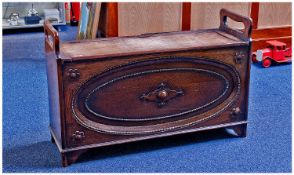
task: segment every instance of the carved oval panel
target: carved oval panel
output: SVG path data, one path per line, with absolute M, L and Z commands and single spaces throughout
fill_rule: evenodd
M 170 57 L 136 62 L 116 67 L 94 76 L 82 85 L 77 91 L 72 101 L 72 108 L 75 118 L 83 125 L 93 130 L 118 134 L 142 134 L 163 131 L 188 126 L 218 115 L 229 107 L 232 102 L 237 98 L 240 88 L 240 79 L 238 74 L 234 68 L 221 62 L 200 58 L 184 58 Z
M 112 120 L 133 121 L 141 121 L 154 120 L 168 118 L 177 116 L 194 111 L 195 112 L 214 103 L 221 102 L 220 99 L 228 93 L 228 80 L 220 74 L 206 70 L 194 68 L 164 68 L 160 69 L 149 69 L 145 71 L 132 73 L 117 77 L 98 86 L 87 95 L 85 102 L 86 109 L 96 116 Z M 160 97 L 160 93 L 166 93 L 166 97 Z

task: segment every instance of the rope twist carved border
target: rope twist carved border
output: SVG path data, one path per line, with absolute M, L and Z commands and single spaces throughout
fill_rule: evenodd
M 215 60 L 199 57 L 193 58 L 195 57 L 184 57 L 187 59 L 207 61 L 209 62 L 211 61 L 218 64 L 224 65 L 228 67 L 233 71 L 233 75 L 236 80 L 237 80 L 235 83 L 236 91 L 235 95 L 232 100 L 231 100 L 220 110 L 213 114 L 198 120 L 184 124 L 185 125 L 174 126 L 166 128 L 154 129 L 156 130 L 142 131 L 137 132 L 129 131 L 123 131 L 107 130 L 95 127 L 92 126 L 88 123 L 80 119 L 75 110 L 76 100 L 76 96 L 78 93 L 81 87 L 94 77 L 99 75 L 102 74 L 102 73 L 98 73 L 92 76 L 86 81 L 79 86 L 75 92 L 72 99 L 72 103 L 71 107 L 73 116 L 78 123 L 84 127 L 88 129 L 93 130 L 97 132 L 107 133 L 121 135 L 126 135 L 147 134 L 151 134 L 161 132 L 166 132 L 171 130 L 180 129 L 187 127 L 192 126 L 209 119 L 219 115 L 225 111 L 234 104 L 237 100 L 240 94 L 241 86 L 240 88 L 241 81 L 240 76 L 238 72 L 234 67 L 230 65 L 217 60 Z M 111 70 L 125 66 L 132 65 L 137 63 L 146 62 L 146 60 L 142 60 L 144 61 L 137 61 L 122 65 L 117 66 L 107 70 L 103 72 L 104 73 Z M 160 57 L 156 59 L 152 59 L 154 60 L 179 59 L 174 61 L 179 61 L 184 58 L 183 57 L 171 56 L 173 57 Z

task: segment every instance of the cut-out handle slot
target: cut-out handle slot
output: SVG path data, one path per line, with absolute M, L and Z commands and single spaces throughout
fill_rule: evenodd
M 235 36 L 243 40 L 249 40 L 250 36 L 251 38 L 252 26 L 252 22 L 251 18 L 246 17 L 232 12 L 225 9 L 221 9 L 220 14 L 220 30 L 222 30 Z M 228 17 L 234 21 L 243 23 L 244 27 L 242 30 L 232 28 L 228 26 Z
M 50 50 L 54 52 L 55 52 L 55 53 L 58 59 L 59 57 L 59 37 L 58 33 L 49 21 L 50 20 L 45 20 L 44 25 L 45 40 L 45 44 L 46 50 Z

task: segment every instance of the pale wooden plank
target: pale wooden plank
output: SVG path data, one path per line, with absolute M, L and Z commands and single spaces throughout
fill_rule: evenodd
M 72 58 L 79 57 L 97 57 L 101 56 L 122 55 L 142 53 L 153 52 L 167 51 L 196 48 L 224 46 L 224 45 L 237 44 L 245 44 L 247 43 L 233 36 L 221 31 L 217 30 L 206 30 L 204 31 L 193 32 L 189 31 L 181 32 L 176 32 L 161 34 L 155 34 L 150 36 L 111 38 L 98 39 L 96 40 L 66 42 L 62 44 L 61 48 L 61 52 L 67 55 Z M 86 48 L 86 52 L 82 51 Z
M 292 10 L 291 3 L 289 2 L 283 2 L 285 3 L 278 2 L 280 3 L 274 2 L 264 2 L 260 3 L 259 11 L 259 15 L 258 28 L 267 28 L 277 26 L 286 26 L 291 25 L 292 21 Z
M 214 28 L 218 28 L 220 23 L 219 13 L 221 8 L 226 8 L 226 9 L 236 13 L 239 14 L 246 16 L 250 16 L 250 4 L 252 4 L 248 2 L 244 3 L 237 2 L 239 3 L 228 3 L 225 2 L 221 3 L 192 3 L 191 18 L 191 29 L 203 29 Z M 231 20 L 228 20 L 229 25 L 236 28 L 242 28 L 243 25 L 239 23 L 232 22 Z
M 118 6 L 119 26 L 119 36 L 137 35 L 144 33 L 164 32 L 171 31 L 177 31 L 181 30 L 181 13 L 182 3 L 124 3 L 120 2 Z

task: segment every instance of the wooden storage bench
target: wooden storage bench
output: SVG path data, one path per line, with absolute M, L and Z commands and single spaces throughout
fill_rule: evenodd
M 50 126 L 52 138 L 61 152 L 63 166 L 67 166 L 77 160 L 80 154 L 90 148 L 167 136 L 217 128 L 231 128 L 240 136 L 246 136 L 249 77 L 250 73 L 251 19 L 222 9 L 220 13 L 220 27 L 216 29 L 148 34 L 131 37 L 101 38 L 103 39 L 65 42 L 60 45 L 58 33 L 47 20 L 44 25 L 50 107 Z M 227 17 L 244 24 L 245 28 L 241 30 L 232 29 L 227 24 Z

